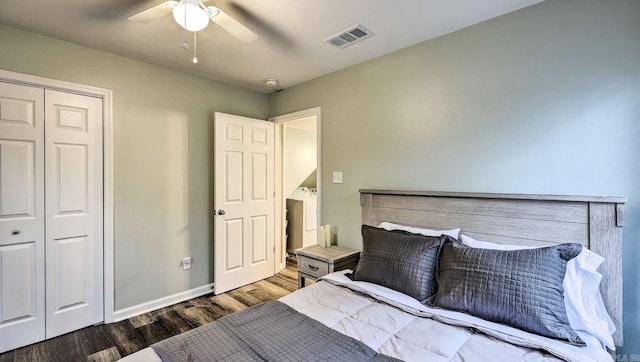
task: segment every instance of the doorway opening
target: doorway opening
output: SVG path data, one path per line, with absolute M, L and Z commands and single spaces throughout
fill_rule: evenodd
M 276 272 L 286 267 L 286 256 L 294 253 L 296 249 L 317 244 L 317 226 L 320 225 L 321 211 L 320 124 L 320 107 L 306 110 L 271 118 L 275 125 L 276 150 L 275 155 L 276 187 L 276 228 L 275 232 L 276 250 Z

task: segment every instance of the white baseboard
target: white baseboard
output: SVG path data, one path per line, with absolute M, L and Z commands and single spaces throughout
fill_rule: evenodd
M 117 322 L 165 307 L 207 294 L 212 292 L 214 284 L 212 283 L 203 286 L 168 296 L 133 306 L 118 310 L 113 313 L 113 322 Z

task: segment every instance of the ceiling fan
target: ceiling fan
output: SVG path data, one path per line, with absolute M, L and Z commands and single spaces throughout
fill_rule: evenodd
M 196 32 L 204 29 L 208 24 L 210 19 L 240 40 L 246 43 L 250 43 L 257 39 L 257 35 L 245 26 L 220 9 L 214 6 L 205 6 L 206 0 L 181 0 L 179 1 L 167 1 L 142 11 L 129 17 L 128 20 L 138 22 L 146 23 L 157 19 L 172 13 L 175 20 L 181 27 L 189 31 Z

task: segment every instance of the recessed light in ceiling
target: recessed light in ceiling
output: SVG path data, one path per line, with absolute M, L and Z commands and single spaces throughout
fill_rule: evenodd
M 269 78 L 265 80 L 265 85 L 267 85 L 269 87 L 274 87 L 278 86 L 278 82 L 277 79 L 273 78 Z

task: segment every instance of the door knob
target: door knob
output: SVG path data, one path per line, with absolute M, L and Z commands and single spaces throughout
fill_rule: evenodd
M 221 210 L 218 210 L 218 215 L 223 216 L 221 215 L 225 215 L 225 211 L 223 209 L 219 209 Z

